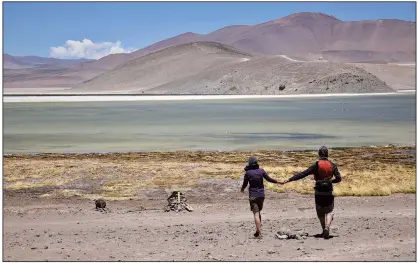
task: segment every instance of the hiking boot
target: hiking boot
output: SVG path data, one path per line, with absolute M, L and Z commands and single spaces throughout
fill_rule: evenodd
M 324 239 L 329 239 L 329 228 L 326 227 L 323 232 L 323 235 Z

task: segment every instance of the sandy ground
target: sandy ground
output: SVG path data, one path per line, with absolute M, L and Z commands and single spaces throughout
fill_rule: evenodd
M 3 102 L 7 103 L 14 102 L 71 102 L 94 101 L 145 101 L 162 100 L 166 101 L 171 100 L 201 100 L 230 99 L 261 99 L 284 98 L 313 98 L 336 97 L 345 97 L 368 96 L 385 96 L 390 95 L 415 93 L 415 90 L 407 90 L 402 92 L 378 93 L 352 93 L 330 94 L 311 94 L 289 95 L 178 95 L 174 96 L 168 95 L 163 95 L 151 96 L 153 95 L 138 96 L 122 95 L 124 96 L 112 95 L 108 95 L 96 96 L 92 95 L 74 96 L 8 96 L 3 98 Z
M 254 231 L 253 220 L 247 200 L 247 191 L 243 194 L 239 193 L 240 182 L 219 181 L 211 183 L 211 187 L 198 188 L 187 192 L 188 201 L 194 208 L 195 212 L 164 212 L 166 194 L 160 190 L 141 192 L 139 200 L 108 202 L 110 213 L 102 213 L 95 210 L 93 201 L 79 200 L 74 198 L 62 199 L 38 199 L 35 192 L 5 192 L 4 206 L 4 241 L 3 260 L 10 261 L 35 260 L 46 261 L 120 261 L 157 260 L 242 261 L 246 260 L 259 261 L 318 261 L 416 261 L 416 196 L 399 194 L 388 197 L 336 197 L 335 217 L 331 232 L 332 238 L 328 240 L 314 237 L 321 229 L 315 214 L 313 195 L 281 194 L 268 192 L 263 213 L 263 239 L 256 239 L 252 237 Z M 307 231 L 310 236 L 305 240 L 277 240 L 274 233 L 283 228 Z

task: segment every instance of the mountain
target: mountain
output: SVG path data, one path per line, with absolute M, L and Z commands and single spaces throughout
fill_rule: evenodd
M 53 65 L 67 65 L 78 64 L 83 62 L 92 61 L 88 59 L 65 59 L 49 58 L 34 56 L 14 56 L 7 54 L 3 55 L 4 66 L 2 66 L 6 69 L 10 69 L 31 68 L 40 66 Z
M 22 58 L 5 55 L 4 88 L 26 87 L 76 87 L 88 87 L 94 90 L 105 88 L 129 87 L 135 90 L 147 90 L 151 87 L 158 87 L 189 76 L 199 70 L 207 70 L 212 67 L 223 67 L 224 62 L 228 64 L 235 59 L 228 55 L 225 59 L 221 59 L 217 50 L 212 57 L 207 52 L 209 42 L 213 47 L 219 45 L 230 50 L 239 50 L 246 57 L 273 57 L 279 55 L 287 55 L 299 60 L 314 61 L 318 60 L 347 63 L 360 63 L 414 62 L 416 49 L 416 23 L 392 19 L 361 21 L 342 21 L 332 16 L 320 13 L 301 12 L 257 25 L 236 25 L 228 26 L 207 34 L 197 34 L 189 32 L 163 40 L 129 54 L 113 54 L 94 61 L 80 61 L 43 58 L 37 60 L 32 57 L 25 57 L 27 62 L 22 62 Z M 197 53 L 196 46 L 205 48 L 205 52 Z M 251 59 L 252 63 L 267 63 L 266 61 Z M 154 56 L 158 56 L 158 60 L 148 60 Z M 384 70 L 369 71 L 376 72 L 381 75 Z M 178 50 L 188 53 L 190 49 L 190 56 Z M 179 46 L 194 43 L 180 48 Z M 177 73 L 171 75 L 170 70 Z M 178 52 L 174 57 L 172 52 Z M 189 67 L 196 64 L 196 68 Z M 313 71 L 316 65 L 312 64 Z M 125 72 L 118 71 L 122 68 Z M 203 57 L 201 62 L 199 56 Z
M 183 44 L 166 48 L 132 60 L 122 65 L 116 67 L 92 79 L 74 87 L 74 91 L 87 90 L 92 91 L 115 90 L 124 90 L 131 89 L 137 91 L 147 90 L 181 78 L 193 75 L 212 68 L 243 61 L 253 56 L 252 55 L 222 44 L 211 42 L 199 42 Z
M 102 73 L 128 61 L 135 57 L 135 55 L 140 56 L 142 52 L 138 52 L 134 54 L 115 54 L 109 55 L 97 60 L 80 60 L 83 62 L 60 61 L 54 64 L 49 64 L 39 65 L 35 67 L 23 67 L 5 68 L 3 72 L 4 87 L 8 89 L 11 88 L 35 88 L 70 87 L 93 78 L 101 74 Z
M 144 48 L 136 52 L 143 52 L 147 53 L 156 51 L 171 46 L 173 46 L 181 44 L 195 42 L 203 39 L 200 38 L 201 35 L 190 32 L 187 32 L 180 35 L 160 41 Z
M 310 53 L 319 56 L 329 51 L 336 53 L 341 51 L 339 58 L 347 61 L 356 60 L 359 52 L 379 52 L 379 60 L 389 61 L 409 59 L 414 61 L 415 55 L 416 37 L 415 22 L 411 22 L 392 19 L 363 21 L 342 21 L 334 17 L 320 13 L 303 12 L 290 15 L 279 19 L 256 25 L 239 25 L 226 27 L 205 35 L 201 35 L 189 32 L 156 43 L 140 50 L 144 52 L 154 51 L 178 44 L 201 41 L 217 42 L 232 46 L 244 51 L 264 55 L 278 55 L 282 54 L 303 56 Z
M 182 94 L 287 94 L 310 93 L 354 92 L 387 92 L 393 90 L 375 76 L 356 66 L 322 61 L 305 62 L 295 60 L 286 56 L 254 56 L 226 45 L 213 42 L 195 42 L 169 47 L 130 61 L 81 84 L 74 87 L 73 92 L 99 93 L 103 92 L 112 93 Z

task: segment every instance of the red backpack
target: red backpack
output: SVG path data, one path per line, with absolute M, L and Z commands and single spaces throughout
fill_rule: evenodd
M 316 163 L 318 164 L 318 168 L 317 171 L 314 172 L 314 177 L 315 181 L 331 180 L 334 174 L 334 168 L 332 163 L 328 160 L 320 160 Z

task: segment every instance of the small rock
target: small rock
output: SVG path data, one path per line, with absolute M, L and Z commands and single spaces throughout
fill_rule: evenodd
M 49 247 L 48 246 L 44 246 L 44 249 L 48 249 Z
M 95 200 L 95 205 L 96 209 L 102 209 L 106 208 L 106 202 L 102 199 L 97 199 L 99 200 Z
M 281 240 L 288 239 L 288 236 L 286 235 L 279 235 L 279 232 L 278 234 L 277 232 L 276 237 Z

